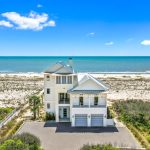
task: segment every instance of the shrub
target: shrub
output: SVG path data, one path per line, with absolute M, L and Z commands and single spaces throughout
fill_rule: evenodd
M 28 146 L 21 141 L 22 140 L 17 139 L 17 140 L 10 139 L 5 141 L 4 142 L 4 143 L 0 145 L 0 150 L 28 150 Z
M 33 135 L 29 133 L 24 133 L 16 135 L 12 138 L 16 139 L 20 139 L 23 143 L 30 145 L 35 145 L 33 144 L 40 146 L 41 142 L 40 144 L 40 139 L 34 135 Z
M 101 145 L 97 144 L 99 145 L 85 145 L 79 150 L 121 150 L 118 148 L 113 147 L 111 144 L 104 145 Z
M 50 113 L 46 112 L 46 120 L 55 120 L 55 116 L 54 113 Z
M 29 133 L 21 133 L 23 134 L 19 134 L 8 138 L 2 141 L 1 140 L 0 150 L 43 150 L 40 147 L 40 142 L 39 138 L 38 138 L 35 136 Z

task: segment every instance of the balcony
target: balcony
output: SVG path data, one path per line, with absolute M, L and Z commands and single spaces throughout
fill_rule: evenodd
M 90 106 L 88 105 L 73 105 L 73 108 L 88 108 Z
M 87 105 L 73 105 L 73 108 L 106 108 L 106 105 L 89 105 L 91 106 Z
M 59 100 L 59 104 L 70 104 L 70 99 L 68 98 L 64 98 L 66 99 L 61 99 Z
M 91 108 L 106 108 L 106 105 L 90 105 Z

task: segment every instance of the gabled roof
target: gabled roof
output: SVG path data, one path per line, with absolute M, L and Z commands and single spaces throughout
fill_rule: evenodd
M 67 65 L 66 64 L 62 62 L 58 62 L 52 66 L 51 66 L 44 72 L 47 73 L 62 74 L 73 74 L 74 73 L 74 69 L 71 67 L 73 66 Z
M 89 93 L 94 94 L 106 91 L 107 89 L 108 91 L 108 87 L 105 86 L 107 85 L 105 85 L 100 81 L 96 79 L 92 76 L 88 74 L 84 75 L 83 77 L 79 82 L 77 86 L 68 91 L 70 93 Z

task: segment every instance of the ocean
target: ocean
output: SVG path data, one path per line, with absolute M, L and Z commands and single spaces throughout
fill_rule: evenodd
M 116 57 L 118 56 L 112 57 L 99 56 L 93 57 L 95 56 L 88 57 L 78 56 L 74 56 L 72 57 L 73 61 L 73 65 L 76 71 L 79 72 L 93 72 L 102 73 L 106 72 L 113 73 L 150 73 L 150 57 L 143 56 L 139 57 Z M 45 56 L 33 57 L 25 57 L 19 56 L 11 57 L 0 56 L 0 73 L 14 73 L 35 72 L 39 73 L 42 72 L 50 66 L 58 61 L 62 61 L 67 62 L 69 57 L 70 56 L 58 57 L 53 57 L 49 56 L 43 57 Z

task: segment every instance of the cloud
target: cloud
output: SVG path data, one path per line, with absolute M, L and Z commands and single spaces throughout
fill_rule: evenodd
M 91 32 L 87 34 L 87 36 L 92 37 L 93 37 L 95 36 L 95 32 Z
M 148 46 L 150 46 L 150 40 L 143 40 L 141 43 L 141 45 Z
M 39 5 L 38 3 L 37 8 L 42 8 L 44 6 L 40 4 Z
M 6 19 L 10 22 L 7 23 L 12 23 L 16 29 L 21 29 L 28 30 L 26 29 L 35 30 L 41 30 L 45 27 L 54 27 L 56 25 L 54 20 L 49 20 L 48 14 L 45 13 L 39 14 L 35 12 L 31 11 L 27 16 L 23 16 L 16 12 L 8 12 L 1 14 L 3 17 L 8 18 Z
M 106 42 L 105 45 L 110 46 L 110 45 L 114 45 L 114 42 L 112 41 L 108 42 Z
M 13 27 L 13 23 L 12 25 L 10 22 L 3 20 L 0 21 L 0 26 L 10 27 L 8 28 Z

